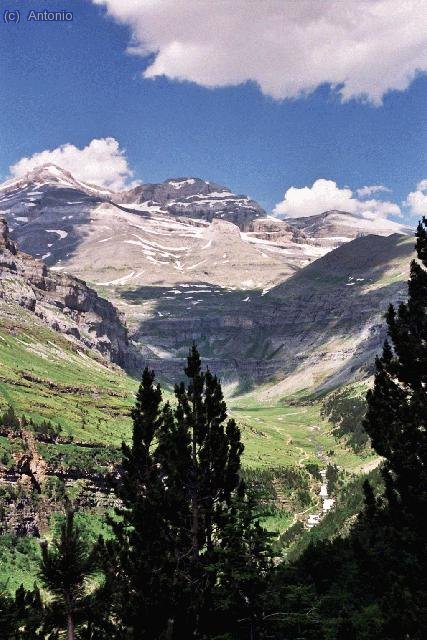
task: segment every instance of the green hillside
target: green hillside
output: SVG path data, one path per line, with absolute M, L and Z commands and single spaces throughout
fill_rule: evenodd
M 137 383 L 117 367 L 109 366 L 96 353 L 85 350 L 79 344 L 49 328 L 33 314 L 21 307 L 0 302 L 0 411 L 4 411 L 8 405 L 13 406 L 18 415 L 23 414 L 36 420 L 47 419 L 60 424 L 64 435 L 71 435 L 78 440 L 99 442 L 118 445 L 130 430 L 129 413 Z
M 0 416 L 11 406 L 19 417 L 23 415 L 37 423 L 47 420 L 60 428 L 61 442 L 36 442 L 37 454 L 52 468 L 71 477 L 84 474 L 103 475 L 121 460 L 119 444 L 130 435 L 130 412 L 138 382 L 125 374 L 117 367 L 106 363 L 96 352 L 84 349 L 82 345 L 51 329 L 32 313 L 16 305 L 6 305 L 0 301 Z M 323 468 L 329 464 L 338 466 L 342 473 L 358 473 L 376 461 L 366 449 L 357 454 L 342 440 L 334 438 L 331 424 L 321 416 L 321 402 L 285 400 L 272 404 L 248 395 L 228 399 L 228 412 L 240 424 L 245 449 L 243 460 L 249 484 L 255 488 L 261 497 L 260 515 L 265 525 L 279 537 L 291 526 L 299 523 L 312 510 L 318 510 L 319 481 L 310 469 Z M 0 555 L 2 567 L 0 582 L 6 582 L 12 591 L 22 582 L 29 587 L 36 577 L 39 549 L 38 542 L 33 538 L 16 538 L 9 534 L 1 537 Z M 22 455 L 28 446 L 24 438 L 0 436 L 0 470 L 13 470 L 17 456 Z M 70 499 L 93 490 L 89 481 L 82 479 L 67 485 L 66 493 Z M 102 515 L 102 507 L 84 507 L 82 514 L 91 532 Z M 0 503 L 6 507 L 19 489 L 6 483 L 0 493 Z M 41 501 L 51 499 L 51 480 L 42 485 Z M 43 537 L 50 535 L 55 522 L 54 511 L 42 532 Z M 172 399 L 171 389 L 165 389 L 163 398 Z M 96 446 L 84 447 L 85 442 Z

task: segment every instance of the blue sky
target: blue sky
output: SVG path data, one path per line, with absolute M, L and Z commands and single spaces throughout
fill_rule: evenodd
M 13 5 L 21 10 L 21 23 L 0 25 L 0 179 L 9 176 L 9 167 L 23 158 L 68 143 L 82 149 L 94 139 L 115 138 L 124 152 L 134 179 L 151 183 L 171 177 L 197 176 L 226 185 L 257 200 L 269 211 L 282 199 L 284 192 L 291 187 L 310 187 L 319 178 L 336 182 L 338 189 L 348 186 L 353 192 L 365 185 L 383 185 L 393 191 L 376 193 L 373 197 L 400 205 L 426 176 L 427 129 L 426 125 L 427 77 L 421 73 L 402 91 L 386 91 L 381 105 L 358 99 L 345 101 L 324 82 L 304 97 L 275 98 L 274 89 L 260 90 L 258 80 L 232 86 L 206 87 L 204 82 L 176 81 L 172 73 L 144 79 L 141 72 L 155 60 L 157 54 L 131 55 L 125 52 L 133 35 L 134 43 L 141 29 L 106 16 L 105 7 L 81 0 L 35 3 L 17 0 Z M 26 23 L 26 11 L 45 8 L 56 9 L 73 8 L 73 23 Z M 421 201 L 415 213 L 422 212 L 424 190 L 420 188 Z M 413 221 L 406 208 L 402 208 L 405 219 Z

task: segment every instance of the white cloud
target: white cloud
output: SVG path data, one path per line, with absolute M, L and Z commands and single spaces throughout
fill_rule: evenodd
M 385 192 L 391 192 L 391 189 L 382 185 L 368 185 L 357 189 L 356 191 L 357 195 L 361 198 L 363 198 L 367 197 L 376 193 Z
M 283 200 L 275 206 L 274 213 L 281 217 L 304 217 L 321 213 L 330 210 L 341 210 L 372 219 L 379 218 L 385 218 L 390 215 L 400 215 L 401 211 L 397 204 L 376 199 L 360 200 L 354 197 L 351 189 L 338 187 L 335 181 L 320 178 L 314 182 L 312 186 L 303 188 L 291 187 L 285 192 Z
M 133 174 L 129 166 L 124 152 L 120 147 L 118 141 L 111 137 L 106 138 L 94 139 L 85 147 L 80 149 L 71 144 L 65 144 L 52 150 L 45 150 L 23 158 L 9 168 L 12 177 L 21 177 L 36 167 L 48 163 L 52 163 L 68 171 L 77 179 L 114 190 L 120 190 L 127 186 L 127 181 Z
M 419 0 L 286 0 L 266 0 L 255 2 L 243 0 L 124 0 L 91 0 L 94 4 L 106 7 L 108 14 L 118 22 L 130 27 L 132 37 L 129 51 L 137 55 L 154 57 L 143 75 L 147 78 L 162 76 L 181 81 L 192 81 L 206 87 L 219 87 L 255 81 L 264 93 L 276 99 L 293 98 L 311 92 L 324 83 L 338 89 L 343 100 L 362 98 L 378 105 L 389 90 L 405 90 L 418 73 L 427 71 L 427 3 Z
M 404 201 L 404 205 L 409 208 L 411 214 L 418 216 L 427 215 L 427 179 L 425 179 L 418 183 L 415 191 L 409 193 L 405 202 Z

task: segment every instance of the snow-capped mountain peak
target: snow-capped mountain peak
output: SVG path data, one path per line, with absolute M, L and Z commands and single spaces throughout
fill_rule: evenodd
M 118 194 L 78 180 L 69 172 L 53 164 L 46 164 L 0 186 L 0 210 L 5 216 L 14 238 L 23 250 L 43 260 L 54 269 L 64 269 L 95 282 L 120 282 L 125 278 L 127 283 L 168 281 L 172 284 L 188 270 L 187 278 L 196 281 L 202 276 L 218 283 L 233 281 L 235 285 L 249 281 L 261 287 L 285 278 L 296 270 L 344 243 L 362 235 L 372 234 L 385 235 L 411 232 L 399 224 L 386 220 L 371 220 L 341 211 L 330 211 L 306 218 L 281 220 L 268 216 L 259 204 L 245 195 L 237 195 L 228 188 L 196 177 L 173 177 L 156 184 L 143 184 Z
M 70 188 L 78 190 L 91 195 L 102 197 L 111 197 L 114 193 L 107 189 L 78 180 L 71 173 L 52 163 L 49 163 L 38 166 L 23 176 L 11 179 L 0 185 L 0 193 L 5 194 L 18 190 L 23 190 L 30 187 L 33 188 L 49 187 L 56 188 Z
M 413 233 L 413 229 L 407 226 L 385 218 L 373 218 L 339 210 L 329 210 L 320 214 L 298 218 L 285 218 L 284 221 L 293 227 L 299 229 L 309 238 L 321 245 L 335 248 L 358 237 L 372 234 L 383 236 L 391 235 L 395 233 L 405 235 Z

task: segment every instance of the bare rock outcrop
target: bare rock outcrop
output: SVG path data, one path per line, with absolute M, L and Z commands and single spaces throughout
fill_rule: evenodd
M 200 219 L 209 222 L 217 218 L 236 224 L 242 230 L 247 230 L 254 219 L 265 216 L 265 212 L 258 203 L 244 195 L 236 195 L 227 188 L 199 178 L 170 178 L 162 183 L 140 185 L 126 192 L 115 196 L 114 201 L 124 203 L 154 203 L 160 205 L 165 212 L 177 216 Z
M 49 270 L 42 261 L 17 250 L 15 243 L 10 240 L 6 222 L 0 218 L 0 297 L 6 301 L 15 303 L 31 311 L 53 329 L 79 342 L 87 348 L 96 350 L 108 360 L 126 369 L 134 370 L 141 365 L 139 356 L 133 351 L 128 339 L 128 333 L 122 317 L 112 303 L 102 298 L 83 281 L 71 276 Z

